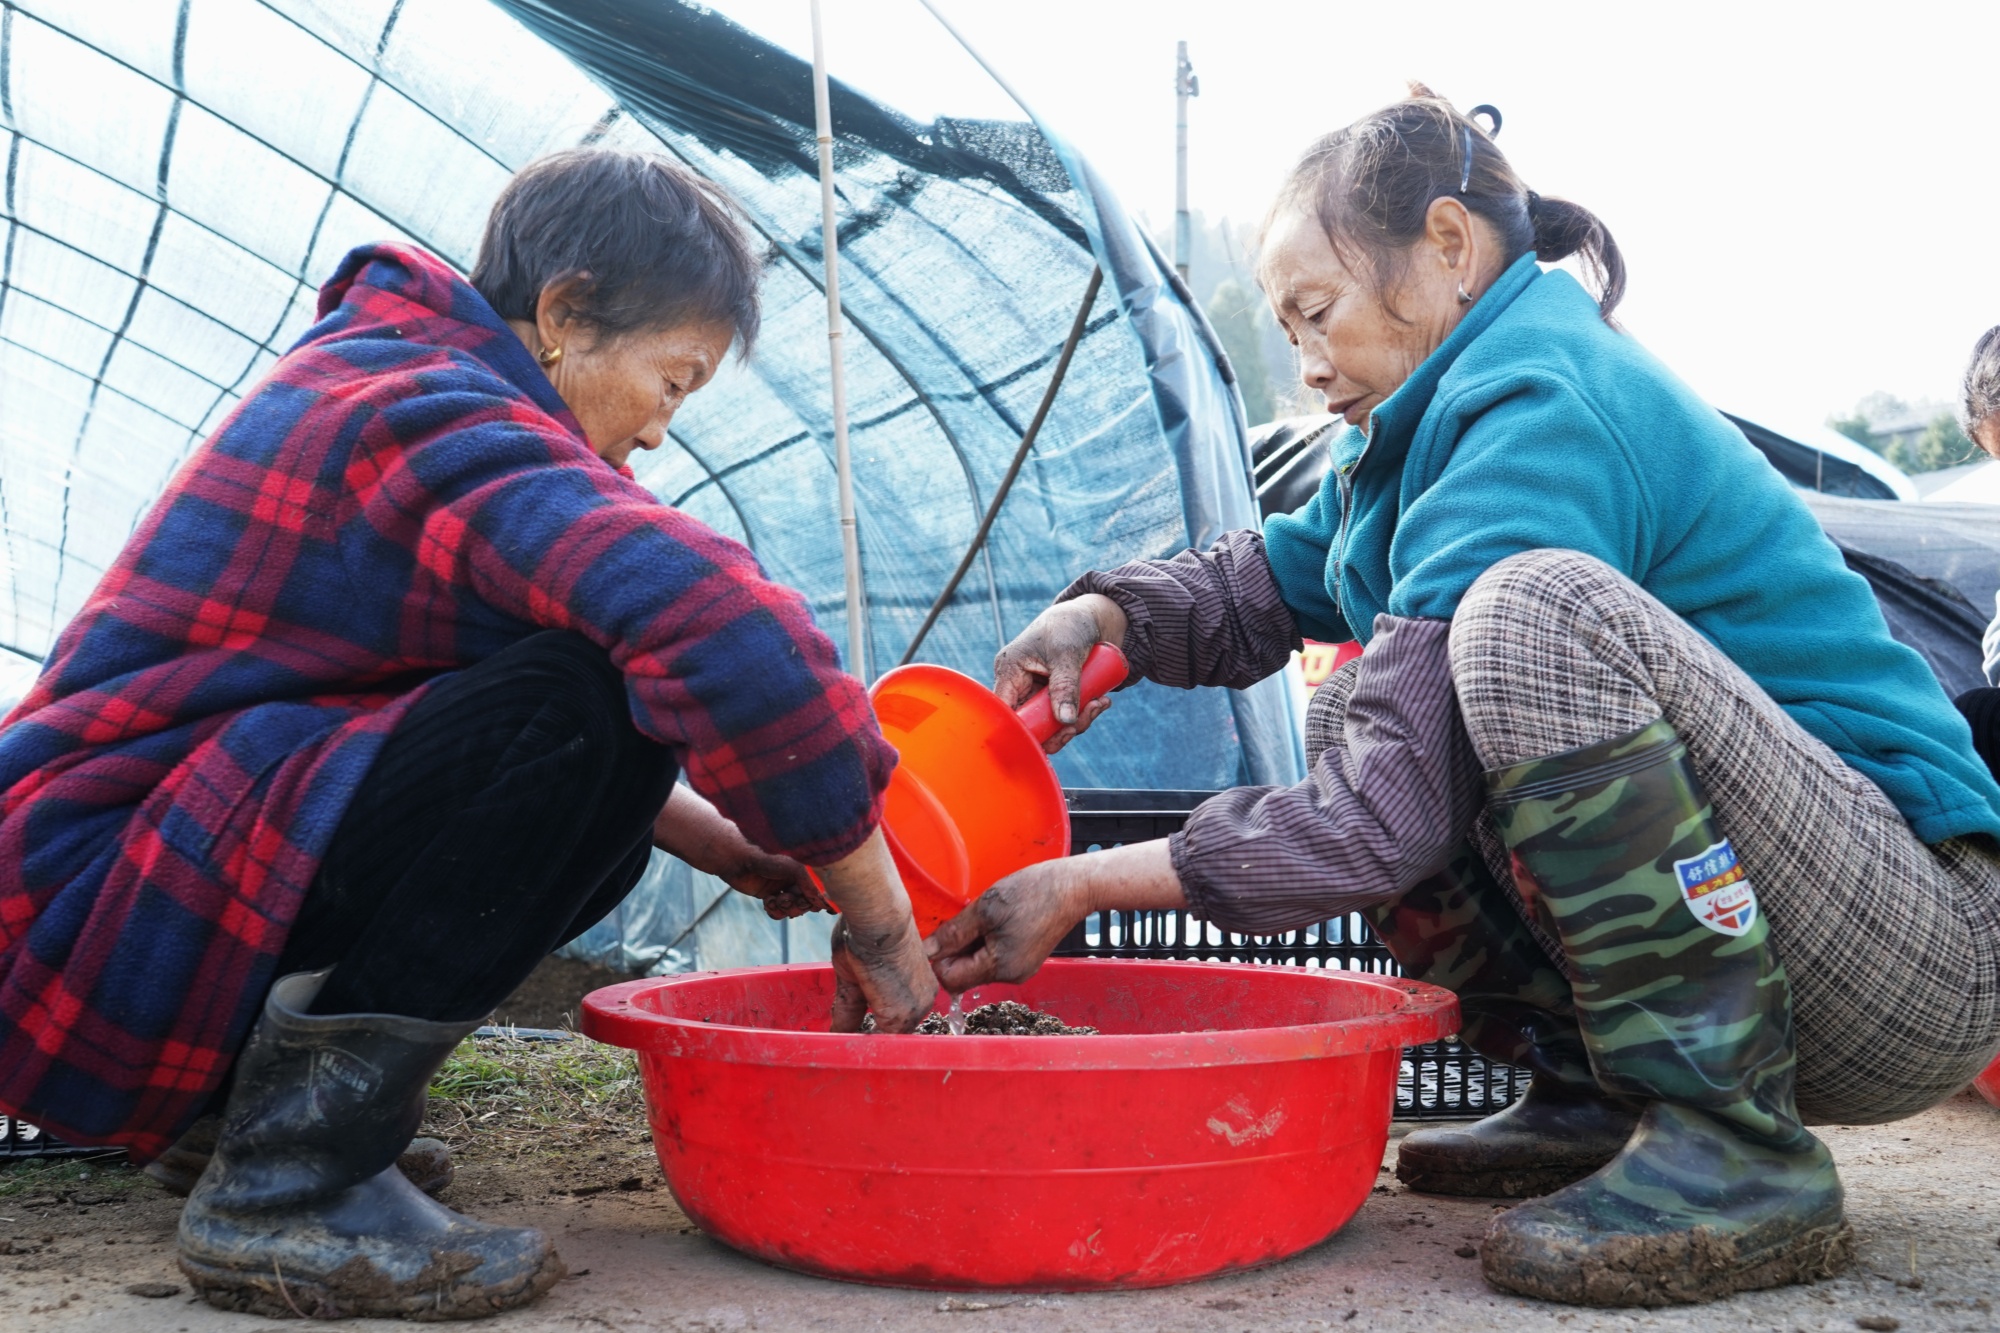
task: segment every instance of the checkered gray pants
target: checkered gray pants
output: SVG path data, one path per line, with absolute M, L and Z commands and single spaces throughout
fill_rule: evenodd
M 2000 849 L 1982 835 L 1925 846 L 1879 789 L 1804 730 L 1735 664 L 1651 595 L 1603 563 L 1574 552 L 1547 550 L 1521 554 L 1496 564 L 1470 590 L 1452 622 L 1452 669 L 1466 724 L 1482 763 L 1494 769 L 1608 740 L 1664 716 L 1684 740 L 1721 826 L 1750 874 L 1791 982 L 1798 1049 L 1797 1102 L 1809 1123 L 1876 1123 L 1915 1114 L 1963 1087 L 1990 1061 L 2000 1043 Z M 1488 829 L 1481 840 L 1490 854 L 1500 849 Z

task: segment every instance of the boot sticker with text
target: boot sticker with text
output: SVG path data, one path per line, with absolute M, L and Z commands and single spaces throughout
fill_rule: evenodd
M 1751 929 L 1757 917 L 1758 907 L 1754 890 L 1730 843 L 1724 839 L 1695 856 L 1673 862 L 1682 895 L 1690 910 L 1703 925 L 1724 935 L 1743 936 Z
M 308 1074 L 308 1107 L 313 1120 L 323 1125 L 338 1123 L 351 1108 L 372 1100 L 380 1089 L 383 1077 L 381 1068 L 359 1056 L 335 1046 L 313 1052 Z

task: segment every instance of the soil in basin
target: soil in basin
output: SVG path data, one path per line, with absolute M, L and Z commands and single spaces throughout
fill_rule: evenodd
M 1056 1016 L 1014 1001 L 999 1001 L 972 1009 L 964 1015 L 965 1035 L 1098 1035 L 1098 1028 L 1086 1025 L 1069 1026 Z M 924 1035 L 953 1035 L 945 1014 L 932 1013 L 921 1022 L 915 1032 Z M 865 1021 L 866 1030 L 874 1031 L 874 1020 L 871 1014 Z

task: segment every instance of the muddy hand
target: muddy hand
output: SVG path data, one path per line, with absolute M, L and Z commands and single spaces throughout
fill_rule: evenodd
M 767 915 L 777 921 L 828 907 L 805 867 L 791 858 L 762 851 L 738 835 L 732 844 L 713 849 L 707 863 L 696 867 L 719 877 L 735 891 L 760 900 Z
M 677 785 L 655 821 L 654 844 L 697 869 L 723 879 L 733 890 L 761 900 L 767 915 L 780 920 L 828 906 L 804 866 L 788 857 L 766 852 L 748 840 L 737 825 L 688 787 Z
M 867 1012 L 872 1009 L 879 1031 L 910 1032 L 935 1003 L 937 991 L 911 909 L 882 829 L 877 826 L 860 846 L 842 858 L 814 867 L 827 897 L 843 914 L 832 935 L 832 956 L 837 982 L 830 1030 L 837 1032 L 859 1032 Z
M 1048 688 L 1055 720 L 1064 725 L 1043 745 L 1047 753 L 1055 753 L 1086 729 L 1112 704 L 1108 694 L 1079 709 L 1080 677 L 1084 661 L 1098 641 L 1122 644 L 1126 627 L 1125 614 L 1108 598 L 1094 593 L 1050 606 L 995 657 L 995 694 L 1008 708 L 1016 708 L 1039 689 Z
M 1034 974 L 1075 923 L 1088 914 L 1082 880 L 1073 860 L 1065 858 L 1032 865 L 996 883 L 956 917 L 942 924 L 925 944 L 939 982 L 947 991 L 962 992 L 992 981 L 1019 983 Z
M 912 1032 L 936 1004 L 938 985 L 912 920 L 881 934 L 853 926 L 847 916 L 836 921 L 831 938 L 831 960 L 837 977 L 830 1031 L 853 1033 L 862 1031 L 864 1018 L 872 1011 L 879 1033 Z
M 751 848 L 751 854 L 728 872 L 719 872 L 722 879 L 738 892 L 760 899 L 767 915 L 777 921 L 816 911 L 826 911 L 828 905 L 804 866 L 793 860 Z

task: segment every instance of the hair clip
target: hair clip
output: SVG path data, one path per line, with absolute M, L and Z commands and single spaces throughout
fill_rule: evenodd
M 1472 108 L 1467 114 L 1467 119 L 1472 120 L 1484 115 L 1490 120 L 1490 127 L 1485 130 L 1488 138 L 1497 138 L 1502 124 L 1502 116 L 1498 109 L 1490 104 L 1481 104 Z
M 1470 124 L 1463 124 L 1461 128 L 1463 154 L 1462 173 L 1460 194 L 1468 193 L 1472 164 L 1473 145 Z

